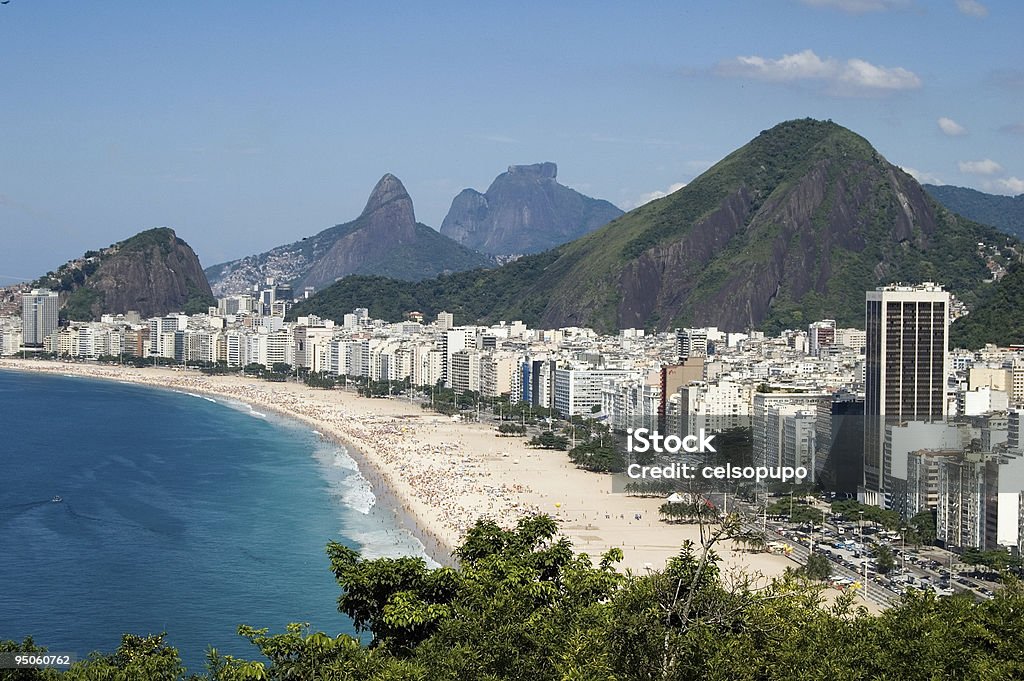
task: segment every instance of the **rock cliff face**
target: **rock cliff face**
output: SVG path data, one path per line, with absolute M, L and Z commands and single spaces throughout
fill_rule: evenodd
M 173 312 L 205 312 L 208 306 L 215 303 L 212 293 L 197 256 L 189 245 L 168 228 L 158 228 L 145 231 L 101 251 L 92 252 L 88 258 L 68 264 L 58 270 L 63 281 L 45 282 L 60 291 L 64 315 L 75 321 L 97 320 L 102 314 L 122 314 L 131 310 L 138 311 L 143 317 L 164 315 Z
M 547 162 L 531 165 L 514 165 L 494 180 L 485 194 L 467 188 L 456 196 L 440 229 L 441 233 L 468 247 L 493 255 L 516 255 L 539 252 L 573 240 L 598 228 L 621 215 L 622 211 L 609 202 L 588 197 L 558 183 L 556 163 Z
M 353 221 L 332 227 L 313 236 L 263 253 L 208 268 L 207 273 L 218 296 L 243 291 L 269 277 L 292 283 L 296 292 L 307 286 L 320 289 L 349 274 L 375 274 L 409 280 L 419 280 L 446 272 L 493 266 L 493 261 L 482 254 L 476 253 L 441 235 L 431 228 L 416 222 L 412 200 L 400 180 L 392 174 L 385 174 L 373 189 L 362 213 Z

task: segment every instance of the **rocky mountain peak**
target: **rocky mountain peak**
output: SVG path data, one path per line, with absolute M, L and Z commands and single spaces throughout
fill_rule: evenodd
M 493 255 L 508 256 L 539 252 L 567 242 L 596 229 L 621 215 L 621 211 L 610 203 L 583 195 L 557 182 L 557 165 L 551 161 L 527 165 L 510 165 L 507 171 L 494 179 L 485 194 L 467 188 L 456 196 L 440 228 L 441 233 L 474 250 Z
M 98 251 L 91 251 L 84 256 L 58 268 L 56 273 L 40 279 L 37 284 L 59 291 L 64 316 L 76 322 L 98 319 L 104 314 L 121 314 L 133 310 L 146 317 L 182 311 L 189 313 L 204 312 L 216 302 L 197 256 L 190 246 L 169 228 L 163 227 L 143 231 L 130 238 Z
M 401 181 L 394 175 L 386 173 L 377 183 L 371 193 L 361 215 L 368 216 L 373 213 L 392 203 L 400 203 L 404 205 L 396 207 L 399 213 L 408 212 L 408 222 L 415 223 L 412 200 Z
M 556 179 L 557 175 L 557 165 L 552 162 L 543 162 L 541 163 L 526 165 L 510 165 L 507 171 L 509 175 L 528 177 L 539 179 Z
M 392 276 L 401 279 L 416 280 L 446 272 L 493 266 L 493 260 L 459 245 L 431 228 L 416 222 L 412 200 L 402 182 L 388 172 L 374 186 L 362 212 L 356 219 L 326 229 L 312 236 L 257 254 L 209 268 L 209 276 L 218 293 L 224 295 L 245 290 L 269 277 L 291 283 L 296 290 L 306 287 L 321 288 L 351 274 Z

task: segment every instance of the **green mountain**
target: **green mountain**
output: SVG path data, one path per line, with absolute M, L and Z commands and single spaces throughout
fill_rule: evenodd
M 375 186 L 361 215 L 353 221 L 326 229 L 313 236 L 235 261 L 212 266 L 205 271 L 216 294 L 221 295 L 246 292 L 269 277 L 291 284 L 297 293 L 307 286 L 322 289 L 342 277 L 353 274 L 371 274 L 415 281 L 447 272 L 491 266 L 495 263 L 488 257 L 463 246 L 415 220 L 412 200 L 399 179 L 387 173 Z
M 97 320 L 104 314 L 123 314 L 133 309 L 145 317 L 183 311 L 189 313 L 205 312 L 209 306 L 216 304 L 198 258 L 190 246 L 169 228 L 157 228 L 144 231 L 105 249 L 85 253 L 82 257 L 71 261 L 33 283 L 33 287 L 47 287 L 60 293 L 61 317 L 75 321 Z
M 968 188 L 945 185 L 927 185 L 922 185 L 929 194 L 945 207 L 958 214 L 986 225 L 990 225 L 1017 238 L 1024 238 L 1024 193 L 1014 197 L 989 194 Z
M 952 323 L 950 329 L 950 346 L 958 348 L 979 349 L 989 343 L 1005 346 L 1012 344 L 1024 344 L 1024 264 L 1011 265 L 1005 276 L 992 286 L 990 291 L 979 305 L 969 314 Z
M 844 325 L 863 325 L 864 291 L 889 282 L 935 281 L 948 287 L 971 306 L 990 275 L 990 260 L 1002 261 L 1005 244 L 1015 240 L 943 209 L 912 178 L 879 155 L 866 140 L 833 122 L 806 119 L 786 122 L 765 131 L 679 191 L 638 208 L 576 241 L 488 272 L 465 273 L 408 286 L 362 279 L 342 280 L 302 306 L 299 310 L 333 317 L 362 305 L 376 315 L 399 304 L 429 314 L 444 308 L 466 323 L 516 318 L 540 326 L 590 326 L 603 331 L 632 327 L 666 329 L 684 325 L 714 325 L 730 331 L 756 327 L 771 331 L 829 317 Z

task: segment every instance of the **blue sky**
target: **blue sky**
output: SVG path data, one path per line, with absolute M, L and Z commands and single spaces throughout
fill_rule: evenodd
M 205 266 L 261 251 L 355 218 L 380 175 L 391 171 L 407 185 L 420 221 L 438 228 L 456 192 L 468 186 L 482 190 L 510 164 L 556 161 L 561 182 L 626 209 L 690 180 L 723 156 L 779 121 L 801 117 L 830 118 L 866 137 L 890 160 L 926 180 L 1006 194 L 1024 193 L 1024 4 L 1014 0 L 757 0 L 730 2 L 345 3 L 341 2 L 104 2 L 12 0 L 0 10 L 0 285 L 39 275 L 88 249 L 104 246 L 150 227 L 170 226 L 195 248 Z

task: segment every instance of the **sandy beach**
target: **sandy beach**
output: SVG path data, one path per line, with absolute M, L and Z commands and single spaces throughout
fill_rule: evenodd
M 582 471 L 571 464 L 565 452 L 528 448 L 524 438 L 498 437 L 492 425 L 456 422 L 403 399 L 368 399 L 340 390 L 317 390 L 298 383 L 275 383 L 237 376 L 205 376 L 195 371 L 159 368 L 137 368 L 3 358 L 0 368 L 81 376 L 141 384 L 232 399 L 304 421 L 325 436 L 335 438 L 347 446 L 382 504 L 394 504 L 401 519 L 421 540 L 437 562 L 451 564 L 449 553 L 478 517 L 488 517 L 507 527 L 526 514 L 544 512 L 560 520 L 562 531 L 578 551 L 596 557 L 612 547 L 620 547 L 626 555 L 621 567 L 632 570 L 660 569 L 686 539 L 697 540 L 700 529 L 691 525 L 668 525 L 657 520 L 661 500 L 612 494 L 609 476 Z M 779 555 L 746 553 L 726 544 L 718 548 L 726 572 L 744 571 L 771 579 L 795 563 Z

